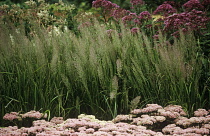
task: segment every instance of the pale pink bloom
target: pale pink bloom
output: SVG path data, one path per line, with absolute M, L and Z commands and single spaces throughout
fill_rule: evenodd
M 194 110 L 194 115 L 198 117 L 203 116 L 209 115 L 208 114 L 209 112 L 207 110 L 203 109 L 199 109 L 195 111 Z
M 86 128 L 86 133 L 90 134 L 88 133 L 94 133 L 96 131 L 92 128 L 88 128 L 87 130 Z
M 210 124 L 204 124 L 202 127 L 210 130 Z
M 64 122 L 63 117 L 54 117 L 49 121 L 56 124 L 60 124 Z
M 38 111 L 35 111 L 33 110 L 24 114 L 22 114 L 22 118 L 28 118 L 26 117 L 30 118 L 33 118 L 38 119 L 42 118 L 42 114 Z
M 20 115 L 16 112 L 12 112 L 10 113 L 6 113 L 3 118 L 4 120 L 8 120 L 11 121 L 15 119 L 20 119 L 20 116 L 17 115 Z
M 115 124 L 117 122 L 124 121 L 128 121 L 132 120 L 132 116 L 130 115 L 118 115 L 112 120 Z
M 82 132 L 80 131 L 85 131 L 87 129 L 84 127 L 80 127 L 79 126 L 78 131 Z
M 159 110 L 157 109 L 163 109 L 162 106 L 161 106 L 157 104 L 148 104 L 147 103 L 146 108 L 140 109 L 135 109 L 130 112 L 133 114 L 137 114 L 146 113 L 155 112 Z
M 157 122 L 162 122 L 166 120 L 167 119 L 163 116 L 154 116 L 154 118 L 155 118 Z
M 94 136 L 112 136 L 112 135 L 106 132 L 100 131 L 96 131 L 98 132 L 94 132 L 93 135 Z
M 162 132 L 165 134 L 173 134 L 174 131 L 180 131 L 183 129 L 179 127 L 178 127 L 174 124 L 170 124 L 168 125 L 162 129 Z
M 192 117 L 188 120 L 192 123 L 203 123 L 205 120 L 205 118 L 203 117 Z
M 185 111 L 183 110 L 181 106 L 177 105 L 169 105 L 163 108 L 167 111 L 176 112 L 181 113 L 179 114 L 183 116 L 187 115 Z

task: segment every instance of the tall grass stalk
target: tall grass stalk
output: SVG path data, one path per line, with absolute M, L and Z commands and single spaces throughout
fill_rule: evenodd
M 1 24 L 0 31 L 5 33 L 0 34 L 0 74 L 0 91 L 1 118 L 5 113 L 13 111 L 25 112 L 31 110 L 40 110 L 49 112 L 52 117 L 55 116 L 74 117 L 79 114 L 83 113 L 96 115 L 99 118 L 110 119 L 120 113 L 129 112 L 131 107 L 143 106 L 148 103 L 157 103 L 162 105 L 173 104 L 180 104 L 190 112 L 195 109 L 205 107 L 210 98 L 203 95 L 209 94 L 208 86 L 201 88 L 206 83 L 199 83 L 201 77 L 203 56 L 199 52 L 199 46 L 196 45 L 196 41 L 192 34 L 186 35 L 181 33 L 181 39 L 175 39 L 174 44 L 168 44 L 163 35 L 157 42 L 149 38 L 142 32 L 137 34 L 133 34 L 121 25 L 121 35 L 114 32 L 110 35 L 106 32 L 106 27 L 97 22 L 93 26 L 81 28 L 79 36 L 70 31 L 50 34 L 43 29 L 36 27 L 33 37 L 29 40 L 25 35 L 23 28 L 17 28 L 3 24 Z M 137 96 L 137 101 L 139 104 L 133 102 Z M 130 105 L 135 103 L 135 106 Z

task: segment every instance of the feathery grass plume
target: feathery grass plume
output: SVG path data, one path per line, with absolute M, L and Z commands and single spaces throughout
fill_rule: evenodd
M 131 111 L 137 108 L 138 104 L 139 104 L 141 96 L 138 96 L 134 98 L 130 103 L 130 111 Z
M 59 52 L 58 54 L 59 50 L 58 47 L 55 46 L 57 45 L 53 46 L 52 60 L 51 60 L 50 64 L 52 72 L 55 73 L 57 72 L 58 63 L 59 59 Z
M 117 59 L 116 61 L 117 71 L 118 76 L 121 76 L 122 68 L 123 67 L 122 64 L 123 66 L 121 59 Z
M 112 89 L 110 93 L 110 98 L 111 100 L 117 97 L 117 93 L 119 85 L 118 87 L 118 77 L 115 75 L 112 79 L 111 85 L 113 86 L 111 87 Z
M 93 47 L 90 47 L 89 51 L 90 49 L 89 57 L 89 61 L 91 64 L 92 68 L 96 69 L 98 65 L 97 55 L 95 49 Z

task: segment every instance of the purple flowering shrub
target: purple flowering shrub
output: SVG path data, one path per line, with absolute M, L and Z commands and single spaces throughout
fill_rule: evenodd
M 105 22 L 109 21 L 108 20 L 112 15 L 115 11 L 116 9 L 117 11 L 120 7 L 116 4 L 106 0 L 97 0 L 92 2 L 92 6 L 95 8 L 101 8 L 102 10 L 102 14 L 101 14 L 104 19 Z M 122 13 L 123 15 L 123 12 Z
M 174 2 L 168 2 L 168 1 L 158 7 L 153 13 L 154 14 L 162 14 L 163 18 L 157 21 L 157 22 L 161 22 L 163 25 L 163 27 L 161 29 L 161 30 L 165 35 L 178 36 L 180 30 L 184 33 L 186 33 L 190 31 L 192 31 L 197 35 L 201 35 L 208 31 L 207 26 L 210 19 L 207 15 L 206 9 L 202 3 L 201 4 L 199 0 L 190 0 L 184 4 L 183 5 L 184 11 L 180 13 L 175 9 L 176 5 Z M 173 5 L 174 7 L 171 6 Z
M 161 14 L 166 17 L 169 15 L 170 15 L 177 12 L 175 8 L 174 8 L 169 4 L 163 4 L 159 6 L 158 7 L 153 13 L 154 14 Z
M 180 29 L 184 32 L 186 32 L 192 30 L 198 33 L 199 32 L 203 29 L 206 29 L 206 25 L 210 19 L 210 18 L 207 17 L 205 12 L 201 11 L 200 11 L 193 9 L 193 10 L 189 12 L 185 12 L 178 14 L 174 14 L 169 16 L 164 19 L 164 26 L 163 31 L 166 32 L 172 32 L 172 35 L 175 36 L 179 33 L 179 29 Z
M 184 4 L 183 7 L 184 7 L 186 11 L 190 11 L 194 9 L 199 10 L 203 10 L 204 8 L 204 7 L 200 2 L 199 0 L 190 0 Z
M 104 135 L 108 136 L 117 135 L 146 135 L 150 136 L 157 135 L 161 136 L 168 135 L 173 135 L 196 136 L 209 135 L 210 123 L 210 116 L 209 111 L 203 109 L 199 109 L 194 112 L 194 117 L 187 118 L 187 114 L 180 105 L 170 105 L 163 107 L 157 104 L 147 104 L 145 108 L 132 110 L 129 115 L 117 115 L 112 121 L 108 121 L 100 120 L 96 119 L 94 115 L 88 115 L 82 114 L 78 116 L 78 119 L 72 118 L 65 120 L 61 117 L 54 117 L 49 121 L 41 119 L 41 113 L 34 111 L 24 114 L 23 117 L 33 117 L 40 119 L 33 121 L 31 127 L 23 127 L 19 128 L 16 126 L 11 126 L 3 128 L 0 128 L 0 135 L 8 136 L 31 135 L 41 136 L 60 135 L 71 136 L 75 135 L 80 136 L 86 135 L 99 136 Z M 10 112 L 12 113 L 4 115 L 4 119 L 11 120 L 17 119 L 19 114 L 14 112 Z
M 210 3 L 209 0 L 204 0 L 201 2 L 198 0 L 190 0 L 182 5 L 173 1 L 165 1 L 162 5 L 158 6 L 156 10 L 152 13 L 151 13 L 147 11 L 143 11 L 139 12 L 132 9 L 139 7 L 140 7 L 147 4 L 144 1 L 140 0 L 130 0 L 131 6 L 130 10 L 126 10 L 121 8 L 115 4 L 111 3 L 110 1 L 104 0 L 96 0 L 94 1 L 93 2 L 93 7 L 97 8 L 101 7 L 103 9 L 103 13 L 107 15 L 109 18 L 113 18 L 118 21 L 122 21 L 125 26 L 130 29 L 132 33 L 138 29 L 141 31 L 145 31 L 153 35 L 158 34 L 158 30 L 154 33 L 151 31 L 152 25 L 155 30 L 160 29 L 164 35 L 172 36 L 176 36 L 177 37 L 180 30 L 187 34 L 188 31 L 192 31 L 197 35 L 202 35 L 208 31 L 207 28 L 210 19 L 207 14 L 207 11 L 209 7 L 208 4 Z M 159 19 L 153 19 L 156 15 L 161 16 Z M 181 7 L 183 7 L 184 11 L 180 11 Z M 110 19 L 106 19 L 106 21 L 108 20 Z
M 109 19 L 118 23 L 122 21 L 125 26 L 130 29 L 131 29 L 131 31 L 137 27 L 140 28 L 145 28 L 143 27 L 150 28 L 151 26 L 152 18 L 150 13 L 143 8 L 140 9 L 140 10 L 137 8 L 144 6 L 145 2 L 141 0 L 131 0 L 130 2 L 132 6 L 130 9 L 131 10 L 128 10 L 121 8 L 115 4 L 109 1 L 105 0 L 96 0 L 92 2 L 92 6 L 95 8 L 101 8 L 102 15 L 104 19 L 104 21 L 106 24 Z M 151 23 L 148 23 L 149 22 Z

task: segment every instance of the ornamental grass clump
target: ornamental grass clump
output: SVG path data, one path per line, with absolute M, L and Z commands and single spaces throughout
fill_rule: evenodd
M 97 117 L 111 119 L 118 115 L 119 113 L 123 113 L 133 110 L 133 106 L 145 105 L 151 102 L 156 102 L 163 105 L 166 103 L 178 104 L 190 111 L 196 108 L 203 108 L 207 104 L 208 98 L 205 94 L 207 90 L 202 90 L 199 83 L 201 77 L 203 56 L 199 52 L 200 50 L 192 34 L 186 35 L 180 32 L 182 39 L 175 39 L 173 44 L 167 41 L 165 36 L 159 36 L 158 40 L 154 41 L 147 36 L 142 30 L 137 28 L 129 31 L 122 23 L 118 31 L 113 28 L 118 28 L 113 24 L 112 29 L 107 31 L 107 27 L 96 21 L 90 27 L 83 27 L 79 30 L 80 35 L 76 35 L 74 32 L 70 31 L 61 32 L 60 35 L 50 34 L 44 29 L 36 28 L 35 34 L 32 39 L 28 39 L 24 34 L 24 30 L 22 27 L 16 28 L 7 24 L 1 25 L 0 29 L 6 33 L 1 33 L 2 40 L 0 42 L 0 65 L 1 73 L 0 78 L 1 80 L 0 85 L 2 89 L 1 94 L 2 104 L 2 115 L 12 110 L 19 111 L 21 110 L 26 111 L 33 109 L 43 109 L 43 111 L 50 111 L 52 117 L 56 116 L 63 117 L 71 117 L 83 113 L 95 113 Z M 146 111 L 158 110 L 161 106 L 154 105 L 154 107 L 145 108 Z M 141 96 L 136 103 L 131 102 L 137 96 Z M 167 111 L 166 113 L 169 117 L 171 111 Z

